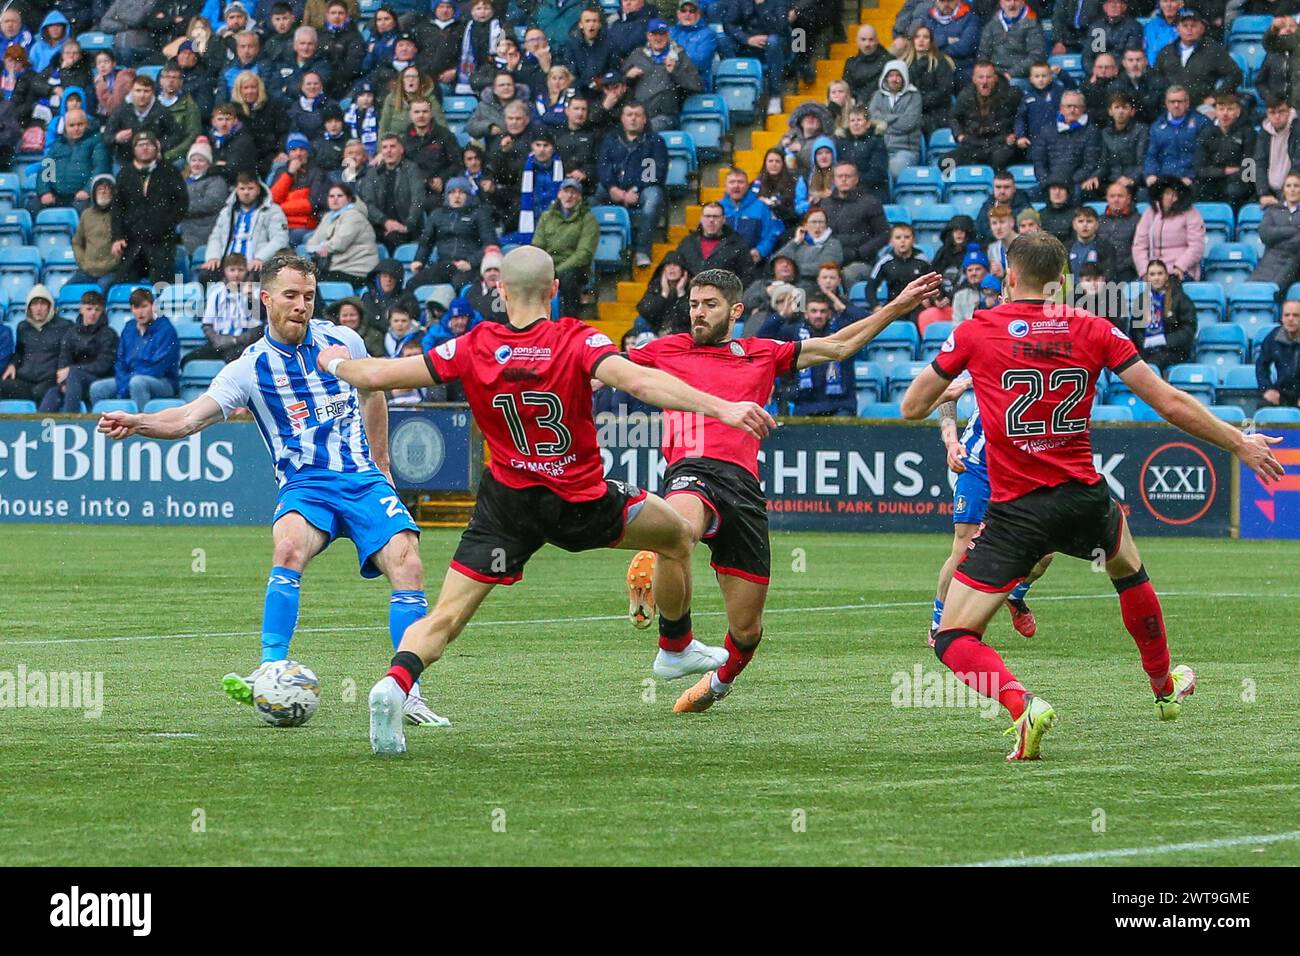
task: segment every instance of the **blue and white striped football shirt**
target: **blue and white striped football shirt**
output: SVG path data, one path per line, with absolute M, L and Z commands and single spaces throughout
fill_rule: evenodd
M 978 407 L 975 406 L 960 439 L 965 451 L 964 461 L 968 471 L 976 473 L 987 480 L 987 463 L 985 459 L 985 450 L 986 440 L 981 421 Z
M 282 486 L 302 468 L 311 467 L 342 473 L 366 472 L 376 467 L 371 459 L 356 391 L 349 383 L 317 370 L 318 350 L 333 345 L 345 345 L 353 358 L 369 357 L 363 340 L 352 330 L 320 321 L 310 321 L 303 343 L 295 348 L 272 340 L 270 333 L 250 346 L 213 379 L 206 394 L 217 402 L 226 418 L 240 407 L 249 408 L 274 462 L 277 480 Z

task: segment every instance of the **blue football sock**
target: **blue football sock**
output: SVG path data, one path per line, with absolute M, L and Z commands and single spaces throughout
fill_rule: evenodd
M 937 627 L 941 622 L 942 614 L 944 607 L 944 602 L 940 599 L 936 597 L 934 601 L 933 620 L 933 624 Z
M 394 590 L 390 597 L 389 625 L 392 644 L 395 650 L 400 646 L 404 633 L 409 626 L 427 614 L 428 610 L 427 599 L 424 590 Z
M 262 632 L 262 663 L 286 659 L 293 632 L 296 628 L 299 606 L 301 572 L 277 566 L 272 568 L 268 581 L 264 609 Z
M 1028 581 L 1023 581 L 1010 592 L 1009 599 L 1016 601 L 1023 601 L 1033 583 Z

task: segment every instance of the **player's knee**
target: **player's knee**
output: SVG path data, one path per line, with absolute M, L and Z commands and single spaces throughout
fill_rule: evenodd
M 754 622 L 745 622 L 738 625 L 729 626 L 729 632 L 734 643 L 742 649 L 747 650 L 757 645 L 762 637 L 763 630 L 761 620 Z
M 304 568 L 308 552 L 302 542 L 289 538 L 285 538 L 276 542 L 273 552 L 273 561 L 276 566 L 300 571 Z

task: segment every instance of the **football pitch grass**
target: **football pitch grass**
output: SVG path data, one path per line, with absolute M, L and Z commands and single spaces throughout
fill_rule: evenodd
M 270 729 L 220 693 L 221 675 L 254 666 L 270 546 L 268 529 L 9 526 L 2 531 L 0 670 L 103 672 L 103 716 L 93 720 L 72 709 L 0 709 L 0 864 L 126 865 L 521 864 L 957 864 L 1030 857 L 1098 864 L 1300 865 L 1300 759 L 1295 651 L 1298 601 L 1294 544 L 1147 538 L 1139 544 L 1164 606 L 1174 660 L 1195 666 L 1201 685 L 1176 723 L 1161 724 L 1109 582 L 1083 562 L 1061 558 L 1031 593 L 1040 633 L 1026 642 L 1000 614 L 988 636 L 1028 688 L 1050 699 L 1061 717 L 1038 763 L 1007 764 L 1004 714 L 989 720 L 974 706 L 898 707 L 905 679 L 919 699 L 944 671 L 924 642 L 934 578 L 949 544 L 940 536 L 774 533 L 774 569 L 764 643 L 731 697 L 704 715 L 674 715 L 671 706 L 685 684 L 652 681 L 653 633 L 634 631 L 624 617 L 626 552 L 539 553 L 521 584 L 494 592 L 473 625 L 426 674 L 425 693 L 454 728 L 408 728 L 409 755 L 393 760 L 370 755 L 365 696 L 390 659 L 387 583 L 359 579 L 350 542 L 337 542 L 307 571 L 292 656 L 316 670 L 322 681 L 322 706 L 305 728 Z M 703 550 L 697 556 L 696 634 L 712 644 L 722 641 L 721 601 Z M 452 531 L 428 531 L 421 540 L 432 600 L 457 536 Z

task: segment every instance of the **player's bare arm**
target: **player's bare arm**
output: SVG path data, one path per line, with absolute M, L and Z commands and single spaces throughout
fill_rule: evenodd
M 1190 395 L 1179 390 L 1163 380 L 1144 363 L 1137 362 L 1121 373 L 1120 377 L 1136 395 L 1148 403 L 1165 420 L 1191 435 L 1209 442 L 1235 455 L 1265 482 L 1281 479 L 1285 471 L 1268 447 L 1282 442 L 1280 437 L 1245 433 L 1213 416 L 1203 405 Z
M 123 439 L 132 435 L 169 440 L 185 437 L 224 420 L 224 415 L 219 404 L 209 396 L 203 395 L 184 405 L 153 413 L 132 413 L 117 411 L 103 413 L 98 424 L 98 431 L 115 440 Z
M 619 355 L 612 355 L 599 363 L 594 375 L 609 386 L 629 393 L 647 403 L 663 409 L 695 412 L 709 416 L 760 439 L 766 436 L 775 425 L 774 419 L 760 406 L 752 402 L 730 402 L 697 389 L 662 371 L 637 365 Z
M 372 461 L 391 479 L 388 437 L 388 409 L 386 395 L 381 391 L 360 391 L 358 398 Z
M 359 389 L 372 392 L 383 392 L 395 389 L 427 387 L 435 383 L 424 356 L 420 356 L 392 359 L 380 358 L 352 359 L 346 346 L 334 345 L 323 349 L 318 354 L 318 366 L 320 371 L 332 374 Z M 337 366 L 330 367 L 337 361 Z
M 919 420 L 928 417 L 932 411 L 943 399 L 946 391 L 952 383 L 941 375 L 931 366 L 927 366 L 911 383 L 901 403 L 901 413 L 904 418 L 911 420 Z
M 932 272 L 914 280 L 894 299 L 870 315 L 843 328 L 829 336 L 802 341 L 797 363 L 798 369 L 833 361 L 849 360 L 896 319 L 911 312 L 925 299 L 935 294 L 941 285 L 942 277 L 937 273 Z

